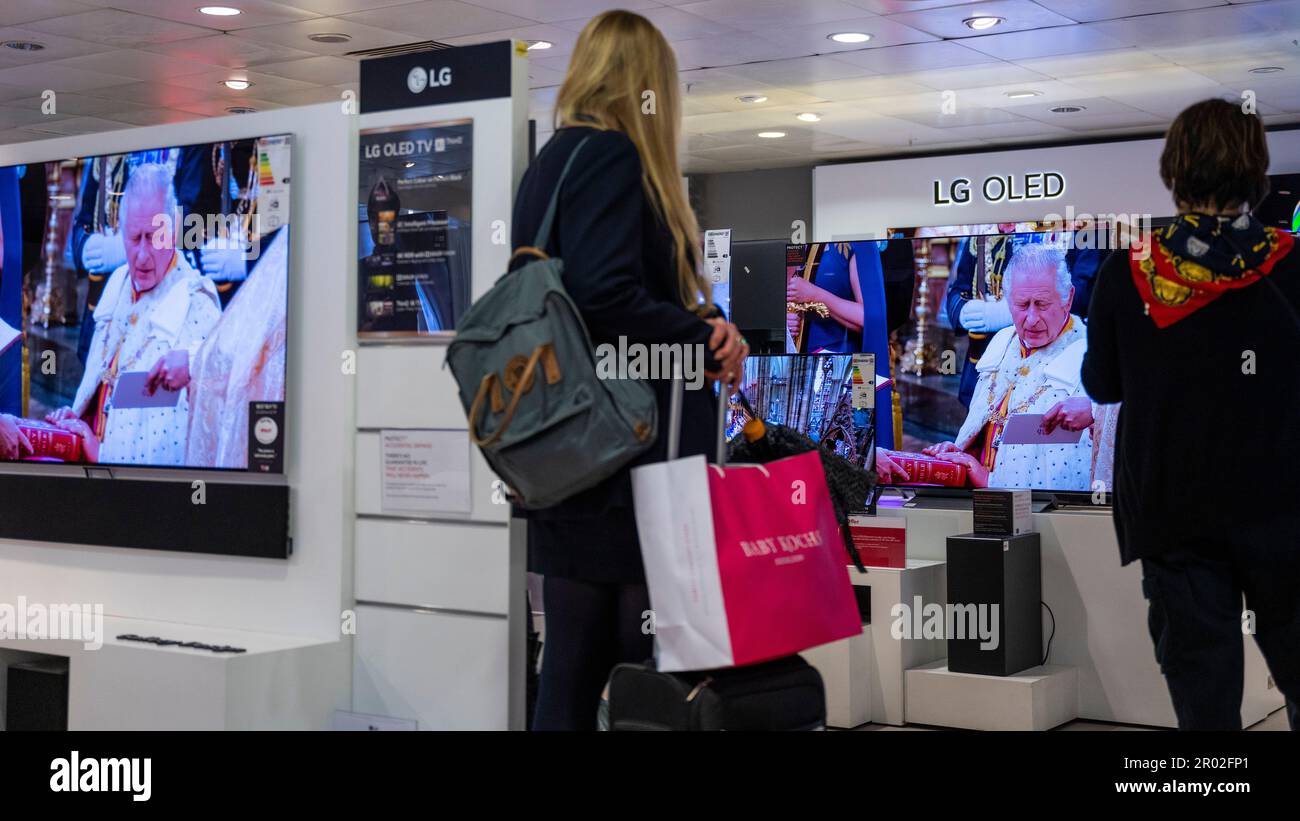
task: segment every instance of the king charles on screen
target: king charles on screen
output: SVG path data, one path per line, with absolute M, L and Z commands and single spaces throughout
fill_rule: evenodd
M 195 353 L 221 318 L 220 301 L 212 281 L 195 271 L 176 247 L 179 225 L 171 171 L 162 164 L 143 164 L 133 171 L 123 193 L 120 214 L 127 261 L 111 273 L 93 315 L 94 331 L 82 379 L 73 404 L 48 415 L 47 421 L 82 435 L 88 460 L 106 463 L 171 466 L 184 464 L 188 426 L 190 365 Z M 143 394 L 180 391 L 174 403 L 144 408 L 138 398 L 115 396 L 121 376 L 136 371 L 146 372 Z
M 926 455 L 965 466 L 969 484 L 978 487 L 1027 487 L 1082 490 L 1090 488 L 1092 457 L 1091 428 L 1096 408 L 1083 390 L 1080 370 L 1086 347 L 1086 329 L 1080 317 L 1070 314 L 1074 291 L 1062 251 L 1044 244 L 1024 245 L 1009 262 L 1003 282 L 1014 324 L 996 332 L 976 366 L 978 379 L 966 419 L 953 442 L 943 442 L 924 449 Z M 1083 432 L 1078 441 L 1070 444 L 1003 444 L 1003 431 L 1009 418 L 1018 414 L 1044 414 L 1043 425 L 1049 431 L 1059 428 Z M 883 482 L 906 483 L 909 479 L 887 451 L 877 451 L 877 469 Z

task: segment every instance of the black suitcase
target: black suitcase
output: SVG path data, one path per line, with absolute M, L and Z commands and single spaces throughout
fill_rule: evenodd
M 798 655 L 749 666 L 683 673 L 660 673 L 650 665 L 620 664 L 614 668 L 609 681 L 609 728 L 614 731 L 817 730 L 825 729 L 826 711 L 824 687 L 820 674 Z

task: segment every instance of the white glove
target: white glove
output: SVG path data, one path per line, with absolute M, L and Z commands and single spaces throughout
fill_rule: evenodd
M 245 252 L 238 241 L 225 239 L 210 239 L 202 246 L 200 266 L 203 274 L 218 282 L 242 282 L 247 276 L 247 269 L 245 261 Z
M 82 247 L 82 265 L 88 271 L 94 273 L 110 272 L 116 269 L 126 262 L 126 252 L 121 234 L 105 234 L 96 232 L 90 235 Z
M 966 302 L 959 314 L 959 322 L 968 331 L 989 333 L 999 330 L 1012 324 L 1012 317 L 1005 300 L 991 301 L 985 301 L 981 299 L 973 299 Z

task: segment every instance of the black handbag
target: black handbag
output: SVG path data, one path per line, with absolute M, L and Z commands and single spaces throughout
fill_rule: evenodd
M 825 692 L 821 675 L 798 655 L 747 666 L 681 673 L 662 673 L 649 664 L 620 664 L 614 668 L 609 681 L 609 729 L 616 731 L 774 731 L 824 730 L 826 722 Z

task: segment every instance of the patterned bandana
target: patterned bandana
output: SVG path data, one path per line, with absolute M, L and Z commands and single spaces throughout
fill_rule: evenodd
M 1292 235 L 1264 225 L 1247 213 L 1233 219 L 1200 214 L 1183 214 L 1167 227 L 1155 233 L 1146 259 L 1140 258 L 1141 249 L 1135 248 L 1130 255 L 1131 272 L 1148 314 L 1160 329 L 1166 328 L 1216 300 L 1228 291 L 1249 286 L 1270 273 L 1276 264 L 1292 250 L 1295 241 Z

